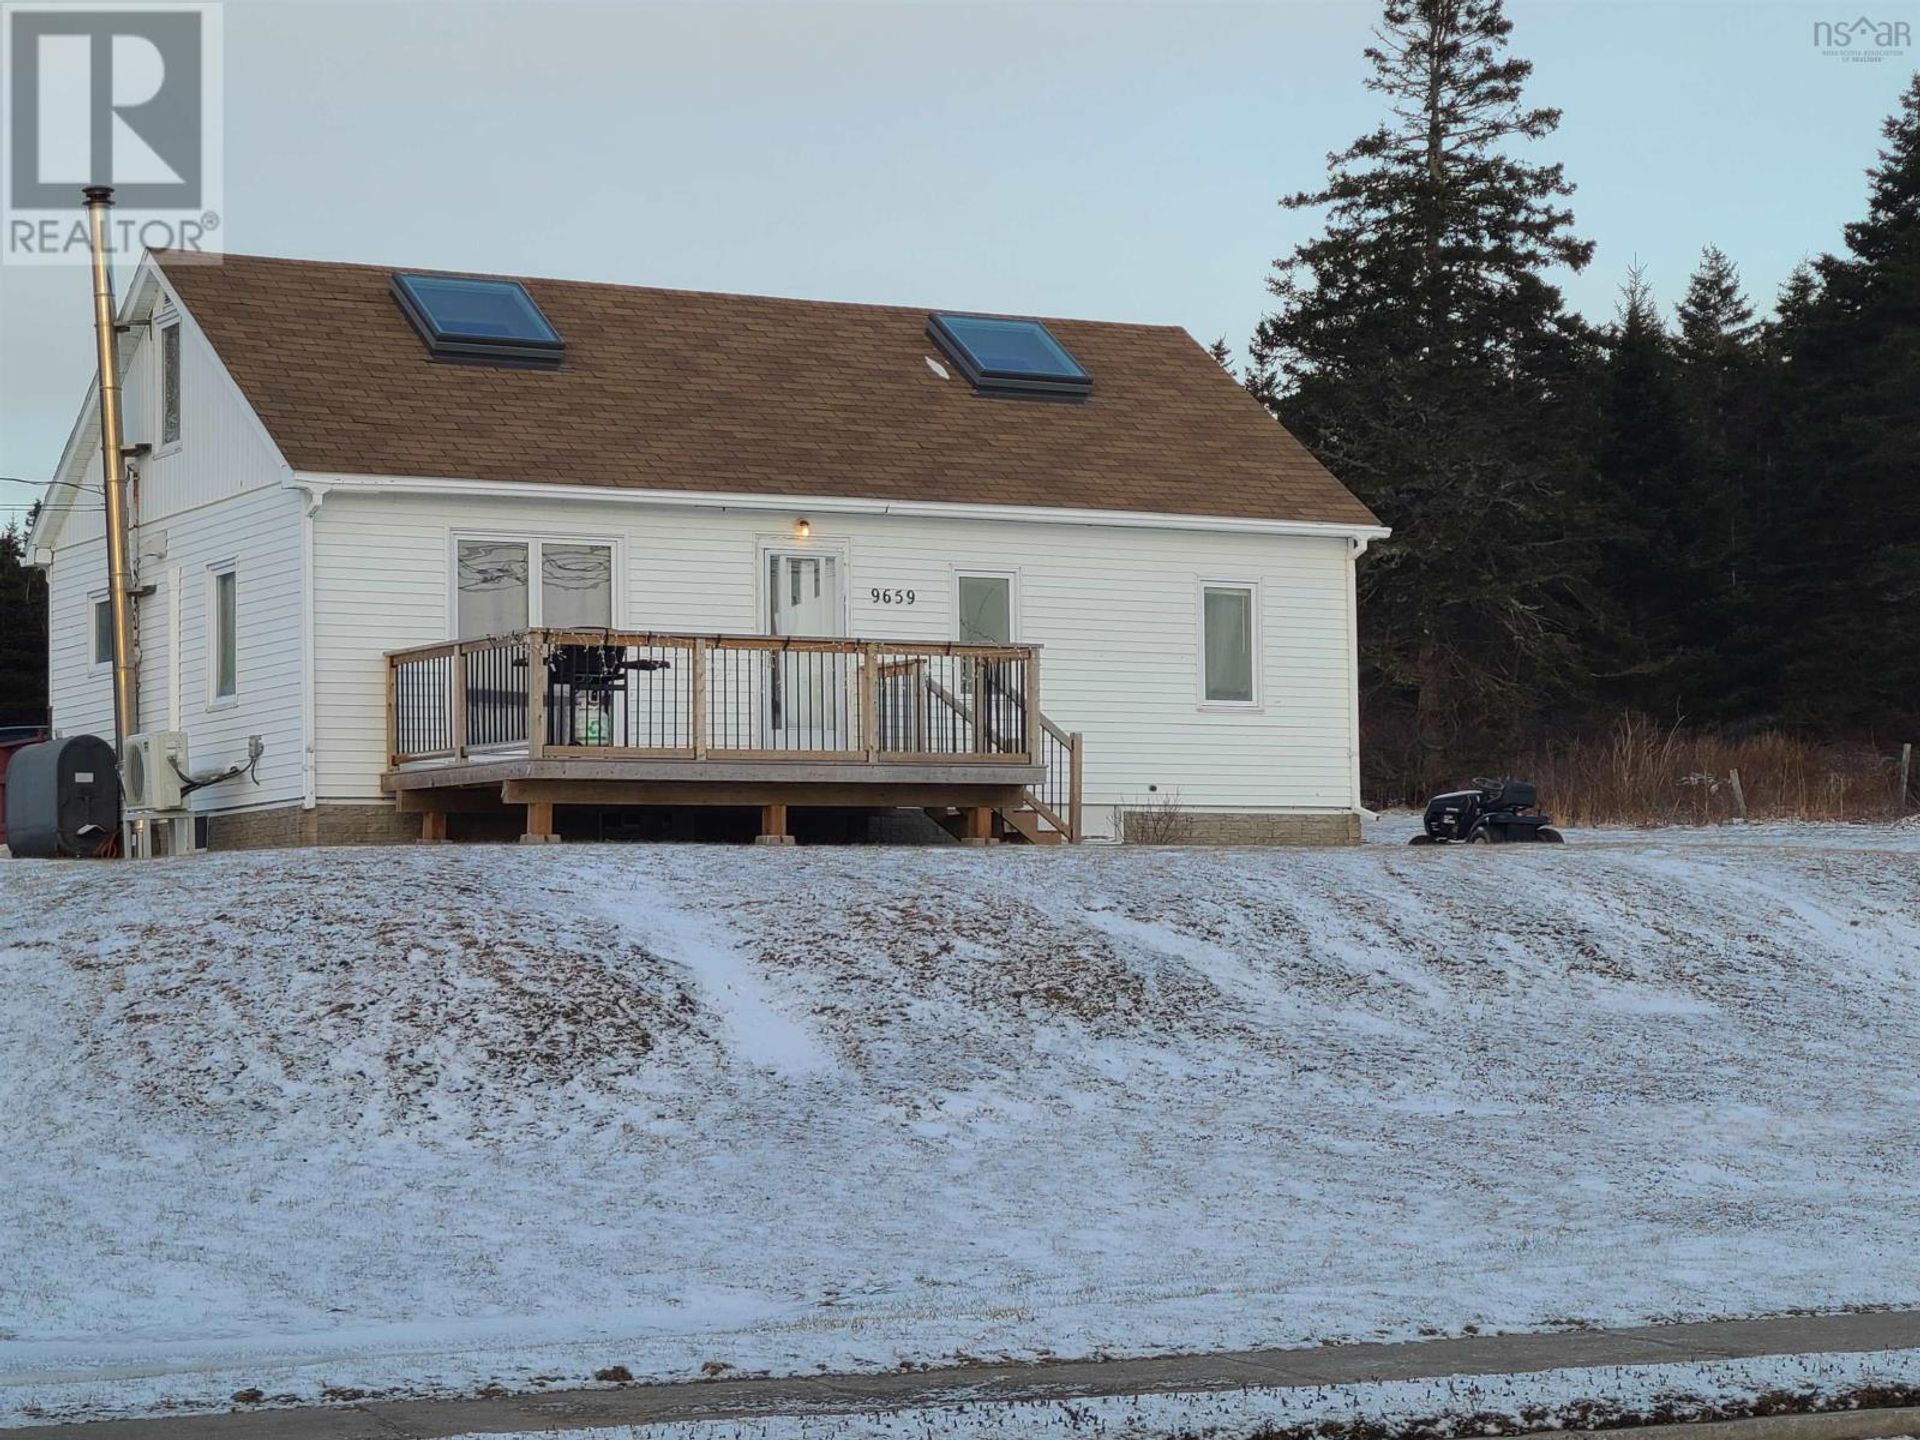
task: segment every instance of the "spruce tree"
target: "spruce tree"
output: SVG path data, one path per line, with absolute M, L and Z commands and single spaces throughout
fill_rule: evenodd
M 1757 373 L 1749 401 L 1755 457 L 1751 485 L 1749 568 L 1737 597 L 1741 623 L 1730 642 L 1742 658 L 1736 669 L 1738 715 L 1773 724 L 1786 719 L 1785 669 L 1796 648 L 1796 634 L 1826 608 L 1815 604 L 1813 614 L 1801 613 L 1809 598 L 1801 592 L 1816 497 L 1810 477 L 1818 472 L 1817 445 L 1810 432 L 1817 427 L 1795 355 L 1820 304 L 1820 283 L 1812 264 L 1798 263 L 1778 292 L 1773 315 L 1760 324 L 1756 349 Z
M 26 527 L 11 523 L 0 534 L 0 726 L 44 724 L 46 716 L 48 668 L 45 589 L 43 573 L 26 565 Z
M 1817 261 L 1818 287 L 1794 322 L 1783 364 L 1791 378 L 1794 440 L 1790 481 L 1803 503 L 1794 564 L 1783 576 L 1782 596 L 1793 617 L 1787 663 L 1795 718 L 1829 732 L 1884 733 L 1889 739 L 1920 735 L 1920 488 L 1913 475 L 1920 444 L 1920 156 L 1920 75 L 1883 128 L 1886 144 L 1871 171 L 1867 216 L 1845 228 L 1846 254 Z
M 1688 517 L 1689 556 L 1698 572 L 1699 609 L 1692 619 L 1710 657 L 1699 673 L 1712 683 L 1699 691 L 1690 712 L 1702 719 L 1734 717 L 1769 704 L 1773 689 L 1765 634 L 1757 631 L 1763 567 L 1763 512 L 1767 509 L 1768 413 L 1763 403 L 1764 375 L 1760 325 L 1742 288 L 1736 266 L 1717 246 L 1707 246 L 1676 312 L 1675 358 L 1692 430 L 1694 472 L 1689 476 L 1693 514 Z
M 1590 549 L 1572 529 L 1589 423 L 1582 370 L 1589 357 L 1584 329 L 1566 313 L 1549 271 L 1586 265 L 1592 246 L 1574 236 L 1561 166 L 1527 162 L 1520 150 L 1554 131 L 1559 112 L 1523 102 L 1529 64 L 1506 53 L 1511 27 L 1499 0 L 1387 0 L 1366 86 L 1386 99 L 1387 119 L 1331 159 L 1325 185 L 1282 200 L 1288 209 L 1326 209 L 1325 231 L 1276 262 L 1268 286 L 1279 308 L 1258 326 L 1250 384 L 1302 440 L 1397 532 L 1362 567 L 1363 652 L 1371 687 L 1408 703 L 1427 747 L 1525 719 L 1540 683 L 1574 674 L 1579 658 L 1571 637 L 1588 612 Z
M 1755 588 L 1778 592 L 1785 559 L 1800 547 L 1807 516 L 1807 495 L 1799 477 L 1800 459 L 1796 442 L 1805 418 L 1799 415 L 1801 390 L 1793 359 L 1820 304 L 1819 280 L 1810 263 L 1802 262 L 1795 267 L 1779 291 L 1774 314 L 1759 329 L 1757 398 L 1751 407 L 1757 412 L 1756 437 L 1761 451 L 1754 506 L 1755 550 L 1766 570 L 1755 575 Z
M 1666 332 L 1643 271 L 1635 265 L 1629 272 L 1617 321 L 1606 336 L 1606 359 L 1601 398 L 1594 495 L 1601 573 L 1620 623 L 1605 651 L 1605 699 L 1670 720 L 1696 715 L 1713 694 L 1715 678 L 1703 622 L 1709 588 L 1698 544 L 1704 502 L 1699 450 L 1679 376 L 1674 344 Z
M 1741 287 L 1736 266 L 1718 246 L 1708 245 L 1703 251 L 1699 267 L 1691 277 L 1685 297 L 1676 308 L 1677 330 L 1675 350 L 1685 365 L 1701 365 L 1743 360 L 1759 334 L 1753 310 Z
M 1805 327 L 1819 299 L 1819 280 L 1811 264 L 1804 260 L 1796 265 L 1783 285 L 1776 303 L 1775 317 L 1761 327 L 1762 352 L 1778 357 L 1791 353 L 1792 339 Z

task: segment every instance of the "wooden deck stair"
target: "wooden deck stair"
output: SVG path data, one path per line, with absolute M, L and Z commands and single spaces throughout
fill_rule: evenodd
M 1046 845 L 1077 843 L 1081 840 L 1083 735 L 1064 731 L 1042 714 L 1038 716 L 1041 734 L 1041 753 L 1047 768 L 1044 794 L 1031 788 L 1024 792 L 1020 804 L 995 807 L 994 839 L 1015 843 Z M 926 813 L 957 839 L 967 839 L 967 814 L 951 807 L 928 807 Z
M 1056 828 L 1028 803 L 1018 806 L 1003 806 L 995 809 L 997 840 L 1019 844 L 1058 845 L 1068 843 L 1067 831 Z M 966 839 L 966 814 L 952 807 L 928 807 L 925 813 L 956 839 Z

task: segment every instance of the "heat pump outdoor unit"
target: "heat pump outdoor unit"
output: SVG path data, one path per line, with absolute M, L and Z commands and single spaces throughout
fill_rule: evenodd
M 125 743 L 121 772 L 124 808 L 129 812 L 158 814 L 183 809 L 182 774 L 188 767 L 187 736 L 181 732 L 156 732 L 131 736 Z

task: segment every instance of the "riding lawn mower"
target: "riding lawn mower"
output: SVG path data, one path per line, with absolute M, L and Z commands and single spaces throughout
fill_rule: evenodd
M 1410 845 L 1450 843 L 1486 844 L 1509 843 L 1562 843 L 1563 835 L 1552 827 L 1551 817 L 1538 811 L 1536 786 L 1523 781 L 1477 777 L 1471 781 L 1472 788 L 1433 796 L 1425 808 L 1423 833 L 1411 837 Z

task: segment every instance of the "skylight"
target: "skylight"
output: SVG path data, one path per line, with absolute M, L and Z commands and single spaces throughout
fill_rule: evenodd
M 977 390 L 1077 398 L 1090 394 L 1092 378 L 1039 321 L 937 312 L 929 317 L 929 332 Z
M 564 355 L 564 342 L 519 282 L 396 273 L 392 287 L 395 298 L 437 358 L 557 363 Z

